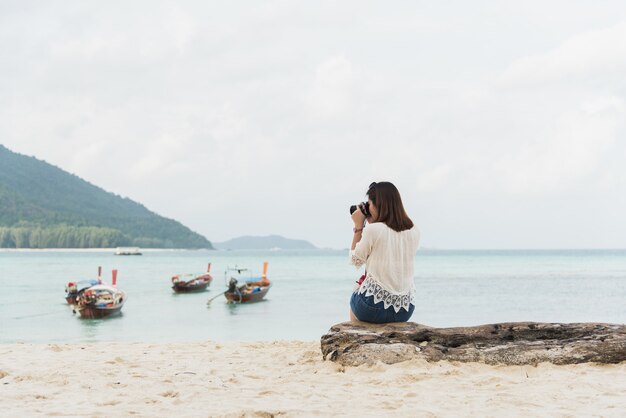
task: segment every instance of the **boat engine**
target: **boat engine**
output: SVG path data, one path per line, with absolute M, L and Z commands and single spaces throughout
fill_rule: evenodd
M 235 278 L 231 278 L 229 282 L 229 284 L 227 292 L 230 293 L 236 293 L 238 289 L 237 290 L 237 285 L 238 281 Z

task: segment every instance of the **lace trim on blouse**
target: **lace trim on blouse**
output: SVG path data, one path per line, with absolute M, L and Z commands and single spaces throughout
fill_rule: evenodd
M 351 251 L 351 258 L 350 263 L 358 268 L 359 267 L 360 267 L 366 263 L 366 260 L 365 260 L 358 256 L 356 254 L 354 251 Z
M 361 294 L 365 293 L 365 296 L 374 296 L 374 303 L 384 302 L 384 309 L 386 309 L 392 305 L 394 310 L 397 314 L 401 308 L 405 309 L 407 312 L 409 309 L 409 305 L 411 304 L 415 305 L 415 289 L 412 287 L 407 293 L 401 294 L 394 294 L 385 289 L 368 273 L 367 277 L 358 289 L 358 293 Z

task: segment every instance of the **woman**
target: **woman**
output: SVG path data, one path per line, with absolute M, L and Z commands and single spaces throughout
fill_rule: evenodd
M 408 321 L 415 309 L 415 289 L 413 280 L 415 255 L 418 248 L 420 233 L 406 213 L 397 188 L 390 182 L 371 183 L 367 192 L 369 211 L 369 215 L 366 219 L 367 209 L 362 206 L 351 215 L 354 225 L 350 261 L 357 268 L 365 264 L 366 272 L 359 282 L 359 286 L 352 295 L 350 303 L 350 319 L 374 323 L 403 322 Z M 368 225 L 364 226 L 367 219 Z

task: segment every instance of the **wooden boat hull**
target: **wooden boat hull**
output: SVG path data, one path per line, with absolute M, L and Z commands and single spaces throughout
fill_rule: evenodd
M 67 295 L 66 298 L 65 297 L 67 303 L 71 305 L 75 305 L 76 303 L 77 293 L 75 294 Z
M 172 288 L 176 293 L 184 293 L 201 292 L 206 290 L 209 284 L 209 282 L 204 282 L 202 283 L 189 285 L 183 284 L 178 284 L 178 283 L 173 285 Z
M 99 307 L 90 305 L 78 307 L 78 311 L 81 317 L 87 319 L 98 319 L 106 317 L 114 316 L 120 314 L 124 303 L 119 304 L 119 305 L 111 307 Z
M 226 298 L 229 303 L 250 303 L 259 301 L 265 297 L 269 290 L 271 286 L 263 286 L 259 291 L 250 293 L 245 292 L 241 292 L 241 296 L 237 293 L 225 292 L 224 294 Z

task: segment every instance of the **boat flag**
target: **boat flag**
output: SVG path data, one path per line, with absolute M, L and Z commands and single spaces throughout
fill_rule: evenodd
M 266 260 L 263 264 L 262 282 L 268 282 L 267 275 L 268 262 Z

